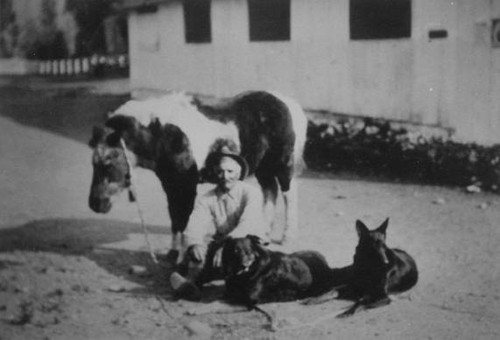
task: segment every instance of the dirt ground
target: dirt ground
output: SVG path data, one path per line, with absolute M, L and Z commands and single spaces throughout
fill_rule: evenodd
M 70 83 L 50 83 L 36 79 L 0 78 L 0 314 L 0 339 L 309 339 L 500 339 L 500 251 L 500 196 L 483 193 L 467 194 L 460 188 L 446 188 L 396 183 L 387 183 L 307 171 L 299 178 L 301 238 L 295 249 L 316 249 L 326 256 L 332 267 L 350 264 L 357 240 L 353 222 L 360 218 L 373 228 L 389 216 L 388 245 L 405 249 L 416 258 L 420 273 L 418 285 L 409 292 L 393 297 L 390 305 L 358 314 L 345 320 L 334 317 L 351 302 L 335 301 L 313 306 L 303 306 L 296 302 L 267 304 L 262 307 L 277 319 L 277 331 L 269 331 L 265 318 L 258 311 L 218 314 L 212 302 L 220 300 L 223 290 L 221 283 L 208 285 L 202 302 L 175 301 L 166 279 L 173 268 L 164 261 L 157 267 L 150 259 L 135 206 L 123 195 L 108 215 L 96 215 L 86 206 L 91 177 L 90 149 L 86 146 L 92 126 L 103 121 L 106 112 L 115 108 L 128 97 L 127 81 Z M 169 247 L 169 221 L 166 211 L 166 200 L 155 177 L 148 171 L 138 169 L 136 177 L 140 200 L 155 251 L 163 255 Z M 136 272 L 133 266 L 147 267 L 147 272 Z

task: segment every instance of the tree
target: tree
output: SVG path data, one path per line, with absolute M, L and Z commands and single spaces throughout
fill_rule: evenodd
M 73 14 L 79 27 L 79 32 L 76 39 L 76 55 L 82 56 L 89 55 L 96 53 L 105 53 L 106 49 L 106 46 L 104 34 L 104 20 L 111 12 L 114 0 L 68 0 L 66 4 L 66 10 Z

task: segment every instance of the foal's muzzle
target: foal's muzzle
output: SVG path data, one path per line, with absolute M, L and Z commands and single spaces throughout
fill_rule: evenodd
M 112 204 L 110 199 L 108 198 L 103 198 L 105 199 L 99 198 L 94 198 L 90 197 L 89 200 L 89 206 L 94 212 L 99 213 L 107 213 L 111 210 Z

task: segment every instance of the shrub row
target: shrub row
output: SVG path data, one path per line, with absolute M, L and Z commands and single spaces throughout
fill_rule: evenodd
M 373 176 L 396 180 L 451 186 L 464 186 L 474 185 L 486 191 L 500 192 L 500 145 L 484 146 L 473 143 L 460 143 L 447 136 L 427 136 L 417 131 L 410 131 L 406 128 L 389 122 L 373 119 L 340 118 L 327 123 L 309 123 L 305 157 L 308 167 L 316 170 L 338 172 L 347 172 L 363 176 Z

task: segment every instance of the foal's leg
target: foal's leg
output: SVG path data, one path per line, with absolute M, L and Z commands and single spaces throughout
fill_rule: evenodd
M 296 182 L 292 181 L 290 185 L 290 189 L 283 193 L 285 208 L 285 221 L 284 242 L 288 239 L 297 239 L 299 235 L 298 224 L 298 195 Z
M 271 176 L 267 173 L 263 173 L 258 171 L 256 173 L 256 177 L 261 187 L 263 195 L 263 207 L 264 223 L 266 224 L 266 228 L 268 228 L 268 232 L 270 235 L 274 227 L 274 222 L 276 206 L 278 191 L 278 185 L 275 178 Z
M 183 232 L 186 227 L 190 215 L 193 209 L 196 193 L 197 177 L 192 176 L 192 181 L 190 177 L 176 179 L 173 185 L 167 185 L 166 179 L 162 179 L 162 185 L 167 196 L 168 204 L 168 209 L 172 225 L 171 226 L 172 233 L 171 248 L 166 257 L 172 262 L 180 262 L 183 258 L 186 248 Z
M 277 177 L 283 194 L 285 213 L 285 226 L 283 238 L 283 242 L 297 239 L 299 235 L 298 222 L 298 192 L 296 182 L 293 178 L 293 165 L 290 160 L 288 162 L 284 162 L 283 168 L 278 172 Z
M 173 232 L 172 230 L 171 245 L 170 249 L 174 251 L 179 251 L 181 247 L 182 235 L 182 233 L 178 232 Z

